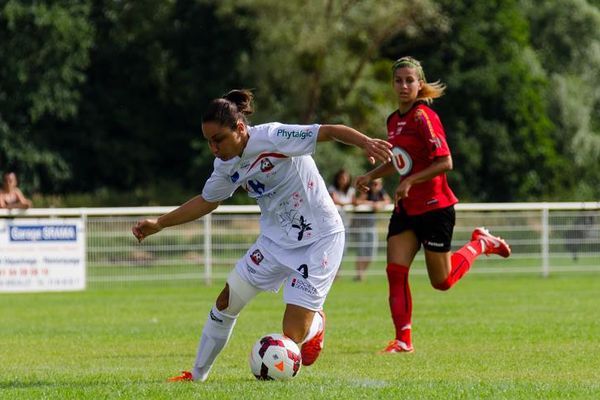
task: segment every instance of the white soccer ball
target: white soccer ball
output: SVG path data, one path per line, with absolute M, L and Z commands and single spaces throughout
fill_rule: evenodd
M 295 377 L 299 372 L 301 365 L 301 357 L 300 350 L 296 343 L 282 334 L 273 333 L 266 335 L 257 341 L 253 347 L 249 358 L 249 362 L 251 370 L 255 377 L 260 380 L 286 380 Z

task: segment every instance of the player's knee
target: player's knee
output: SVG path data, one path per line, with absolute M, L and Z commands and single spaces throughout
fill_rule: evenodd
M 432 287 L 438 290 L 442 291 L 446 291 L 451 288 L 452 285 L 449 283 L 447 279 L 441 282 L 431 282 Z
M 221 292 L 217 298 L 216 302 L 216 306 L 219 311 L 224 311 L 229 305 L 229 298 L 230 294 L 229 289 L 229 285 L 226 283 L 224 288 Z
M 221 312 L 232 317 L 236 317 L 247 303 L 259 292 L 259 289 L 251 285 L 240 277 L 235 268 L 229 276 L 225 287 L 217 299 L 217 309 Z

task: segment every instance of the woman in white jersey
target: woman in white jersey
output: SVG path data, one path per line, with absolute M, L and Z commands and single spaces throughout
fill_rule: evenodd
M 245 90 L 233 90 L 223 97 L 211 101 L 202 119 L 202 131 L 215 158 L 213 172 L 205 184 L 202 193 L 171 212 L 156 219 L 148 219 L 138 222 L 132 229 L 134 236 L 140 241 L 164 228 L 192 221 L 213 211 L 240 186 L 257 202 L 261 210 L 259 237 L 231 272 L 204 325 L 193 370 L 169 379 L 173 381 L 206 380 L 216 358 L 228 341 L 240 311 L 260 291 L 278 291 L 282 284 L 286 307 L 283 318 L 283 333 L 300 345 L 303 365 L 310 365 L 316 360 L 323 346 L 325 318 L 322 308 L 341 261 L 344 247 L 344 226 L 312 157 L 317 141 L 335 140 L 363 148 L 372 163 L 376 160 L 387 162 L 392 155 L 388 143 L 384 140 L 370 138 L 351 128 L 341 125 L 290 125 L 277 123 L 249 126 L 246 116 L 253 113 L 253 94 Z

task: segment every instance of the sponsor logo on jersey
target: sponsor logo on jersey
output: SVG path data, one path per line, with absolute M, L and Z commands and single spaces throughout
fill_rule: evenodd
M 253 251 L 250 256 L 251 259 L 255 265 L 258 265 L 263 261 L 264 257 L 262 253 L 261 253 L 259 249 L 257 249 Z
M 395 146 L 392 150 L 393 155 L 392 160 L 393 165 L 397 171 L 401 175 L 399 176 L 404 176 L 408 175 L 411 171 L 413 166 L 413 162 L 408 152 L 399 146 Z
M 405 124 L 406 126 L 406 122 L 404 121 L 402 121 L 397 123 L 397 127 L 395 133 L 395 135 L 399 135 L 401 134 L 404 127 Z
M 429 206 L 430 205 L 436 204 L 438 203 L 438 199 L 434 199 L 436 198 L 428 200 L 425 204 Z
M 313 136 L 313 132 L 309 130 L 286 130 L 282 128 L 279 128 L 276 133 L 277 137 L 281 137 L 287 140 L 294 138 L 295 139 L 299 139 L 304 140 L 302 139 L 310 138 Z
M 317 289 L 308 282 L 302 279 L 294 278 L 293 278 L 291 282 L 291 287 L 302 291 L 306 293 L 314 295 L 317 294 Z
M 260 163 L 260 170 L 263 172 L 267 172 L 273 169 L 274 167 L 274 166 L 271 161 L 267 158 L 263 159 L 262 159 Z
M 233 183 L 237 182 L 237 181 L 239 178 L 240 177 L 239 172 L 236 171 L 233 175 L 230 176 L 230 178 Z

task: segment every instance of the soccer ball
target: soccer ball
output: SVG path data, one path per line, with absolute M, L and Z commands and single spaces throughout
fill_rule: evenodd
M 296 343 L 284 335 L 274 333 L 266 335 L 257 341 L 253 347 L 249 358 L 249 362 L 251 370 L 255 377 L 260 380 L 286 380 L 295 377 L 299 372 L 301 365 L 301 359 L 300 350 Z

